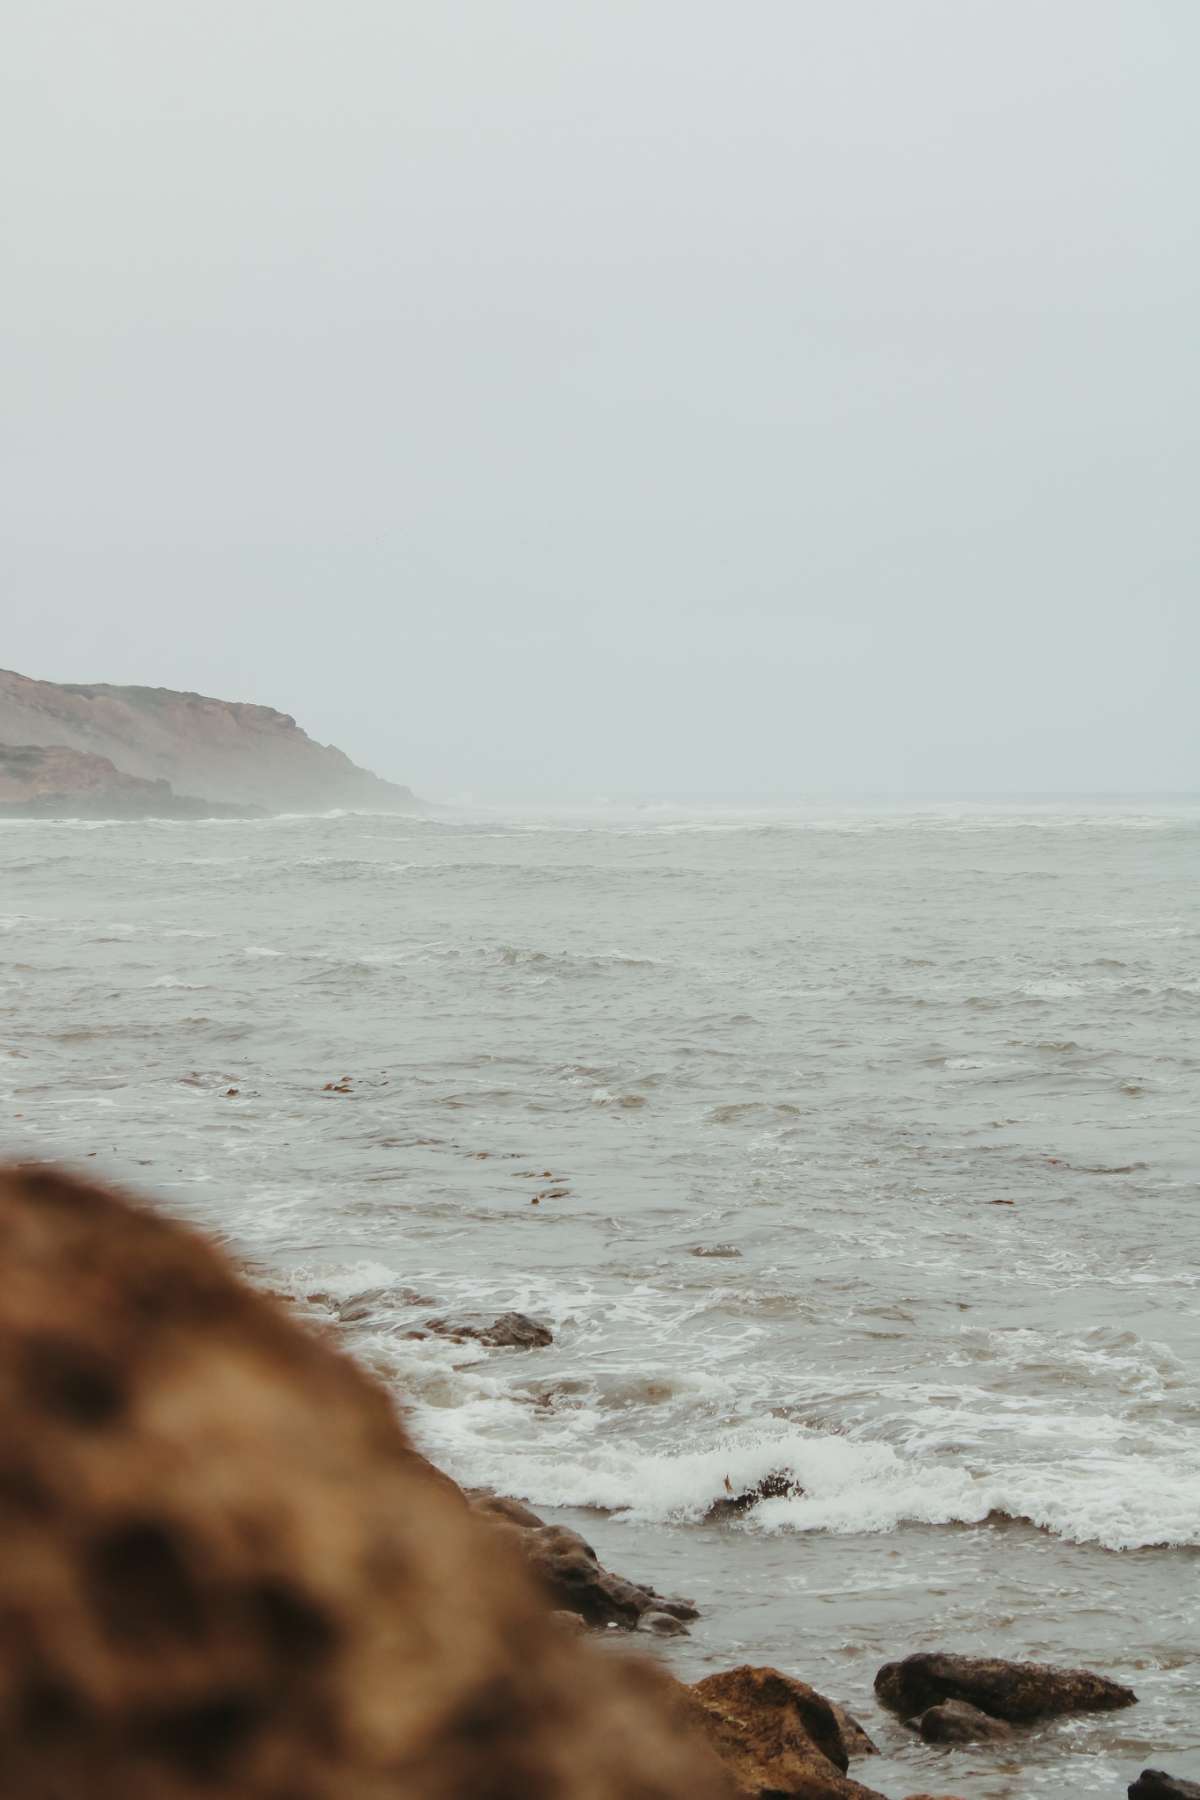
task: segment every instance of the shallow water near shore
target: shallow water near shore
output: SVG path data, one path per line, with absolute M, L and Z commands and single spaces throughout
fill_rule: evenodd
M 224 1238 L 266 1283 L 298 1296 L 404 1397 L 419 1441 L 458 1478 L 520 1495 L 584 1531 L 612 1567 L 703 1605 L 691 1638 L 655 1649 L 686 1674 L 745 1660 L 778 1663 L 857 1710 L 885 1753 L 853 1771 L 886 1794 L 1117 1795 L 1146 1762 L 1200 1779 L 1200 1225 L 1195 1095 L 1200 1064 L 1200 805 L 1146 804 L 735 812 L 600 808 L 575 816 L 289 819 L 255 822 L 0 825 L 0 1080 L 11 1152 L 61 1158 L 140 1188 Z M 1135 1686 L 1140 1706 L 973 1751 L 924 1748 L 874 1707 L 869 1681 L 881 1662 L 926 1647 L 1084 1663 Z M 433 1313 L 461 1308 L 533 1311 L 556 1330 L 550 1350 L 506 1353 L 405 1336 Z M 713 1499 L 784 1467 L 805 1489 L 723 1529 L 702 1522 Z

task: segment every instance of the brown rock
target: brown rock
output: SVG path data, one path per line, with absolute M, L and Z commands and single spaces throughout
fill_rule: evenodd
M 390 1397 L 333 1348 L 236 1278 L 221 1255 L 186 1229 L 49 1171 L 16 1172 L 0 1179 L 0 1794 L 33 1800 L 341 1800 L 627 1800 L 727 1800 L 729 1785 L 713 1757 L 668 1714 L 642 1669 L 563 1632 L 504 1545 L 409 1446 Z
M 1048 1665 L 936 1653 L 920 1653 L 882 1667 L 875 1678 L 875 1692 L 883 1704 L 903 1718 L 913 1717 L 946 1700 L 962 1700 L 992 1716 L 1016 1723 L 1073 1712 L 1113 1710 L 1135 1703 L 1137 1697 L 1130 1689 L 1091 1671 L 1064 1669 Z
M 743 1666 L 708 1677 L 690 1688 L 691 1716 L 728 1768 L 743 1800 L 880 1800 L 876 1793 L 847 1777 L 848 1754 L 839 1723 L 831 1704 L 807 1685 L 770 1668 Z
M 472 1340 L 489 1347 L 529 1349 L 546 1347 L 553 1343 L 553 1335 L 549 1328 L 526 1315 L 516 1312 L 507 1312 L 491 1320 L 468 1315 L 426 1319 L 425 1330 L 457 1342 Z
M 828 1703 L 838 1723 L 848 1758 L 879 1753 L 878 1747 L 858 1721 L 836 1702 L 830 1701 Z
M 1200 1800 L 1200 1783 L 1174 1777 L 1160 1770 L 1145 1769 L 1127 1791 L 1129 1800 Z
M 958 1700 L 949 1700 L 929 1709 L 917 1720 L 917 1730 L 928 1743 L 963 1744 L 1012 1738 L 1014 1728 L 1005 1721 L 991 1717 L 974 1706 Z
M 470 1496 L 473 1507 L 492 1524 L 501 1528 L 520 1551 L 555 1608 L 576 1612 L 592 1627 L 613 1624 L 632 1631 L 646 1614 L 657 1612 L 682 1620 L 698 1617 L 698 1610 L 690 1600 L 666 1598 L 651 1588 L 624 1579 L 603 1568 L 592 1546 L 579 1534 L 563 1526 L 549 1525 L 518 1501 L 476 1492 Z

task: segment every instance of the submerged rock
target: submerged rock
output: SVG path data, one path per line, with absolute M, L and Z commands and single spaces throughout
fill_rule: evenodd
M 1200 1800 L 1200 1783 L 1174 1777 L 1161 1770 L 1147 1769 L 1127 1788 L 1128 1800 Z
M 949 1700 L 927 1710 L 917 1721 L 917 1731 L 929 1743 L 963 1744 L 1004 1739 L 1013 1737 L 1013 1726 L 963 1701 Z
M 329 1343 L 237 1278 L 219 1252 L 181 1226 L 47 1170 L 0 1173 L 0 1587 L 5 1627 L 0 1634 L 0 1793 L 26 1800 L 289 1800 L 460 1800 L 460 1796 L 535 1796 L 567 1800 L 729 1800 L 729 1782 L 705 1744 L 674 1717 L 641 1667 L 564 1631 L 508 1546 L 409 1445 L 391 1397 Z
M 708 1677 L 683 1690 L 680 1703 L 727 1767 L 743 1800 L 881 1800 L 878 1795 L 846 1775 L 849 1757 L 841 1726 L 832 1704 L 806 1684 L 768 1667 L 743 1666 Z
M 306 1295 L 307 1302 L 333 1313 L 341 1324 L 374 1323 L 384 1318 L 392 1308 L 434 1303 L 429 1297 L 403 1285 L 368 1289 L 341 1299 L 325 1292 L 312 1292 Z
M 657 1609 L 645 1613 L 641 1616 L 638 1626 L 640 1630 L 651 1632 L 661 1637 L 689 1636 L 687 1625 L 676 1615 Z
M 427 1331 L 455 1342 L 476 1341 L 488 1347 L 530 1349 L 546 1347 L 553 1343 L 553 1334 L 547 1326 L 519 1312 L 507 1312 L 489 1321 L 482 1316 L 466 1315 L 427 1319 L 424 1323 Z
M 937 1653 L 919 1653 L 880 1668 L 873 1685 L 880 1702 L 903 1718 L 912 1718 L 947 1700 L 963 1701 L 996 1718 L 1015 1723 L 1076 1712 L 1113 1710 L 1136 1703 L 1134 1691 L 1108 1678 L 1086 1670 L 1065 1669 L 1049 1665 Z
M 478 1492 L 470 1495 L 471 1506 L 492 1524 L 500 1528 L 519 1549 L 555 1608 L 579 1614 L 589 1625 L 603 1627 L 612 1624 L 631 1631 L 649 1614 L 667 1615 L 676 1621 L 697 1618 L 699 1609 L 689 1600 L 665 1598 L 653 1589 L 614 1575 L 600 1564 L 596 1552 L 580 1534 L 565 1527 L 548 1524 L 521 1502 Z

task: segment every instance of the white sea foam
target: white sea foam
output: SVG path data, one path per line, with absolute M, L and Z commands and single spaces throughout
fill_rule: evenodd
M 907 1524 L 973 1524 L 998 1514 L 1029 1522 L 1068 1540 L 1121 1550 L 1152 1545 L 1200 1545 L 1200 1449 L 1177 1446 L 1174 1454 L 1081 1454 L 1052 1462 L 1000 1463 L 903 1453 L 888 1443 L 770 1427 L 718 1434 L 705 1449 L 646 1451 L 632 1441 L 596 1440 L 602 1416 L 587 1408 L 531 1441 L 504 1443 L 504 1426 L 528 1427 L 528 1411 L 517 1395 L 481 1371 L 469 1399 L 463 1398 L 442 1356 L 436 1403 L 419 1405 L 413 1423 L 429 1452 L 465 1480 L 521 1496 L 536 1505 L 599 1508 L 638 1523 L 699 1522 L 727 1489 L 747 1490 L 776 1470 L 786 1470 L 804 1491 L 795 1498 L 762 1501 L 745 1517 L 744 1528 L 768 1532 L 819 1531 L 840 1535 L 894 1531 Z

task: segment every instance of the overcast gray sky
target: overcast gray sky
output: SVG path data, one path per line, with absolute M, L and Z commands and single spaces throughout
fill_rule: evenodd
M 1200 6 L 1189 0 L 287 0 L 7 0 L 2 83 L 5 347 L 2 664 L 49 678 L 160 682 L 277 704 L 374 766 L 434 794 L 1199 788 L 1200 478 Z

